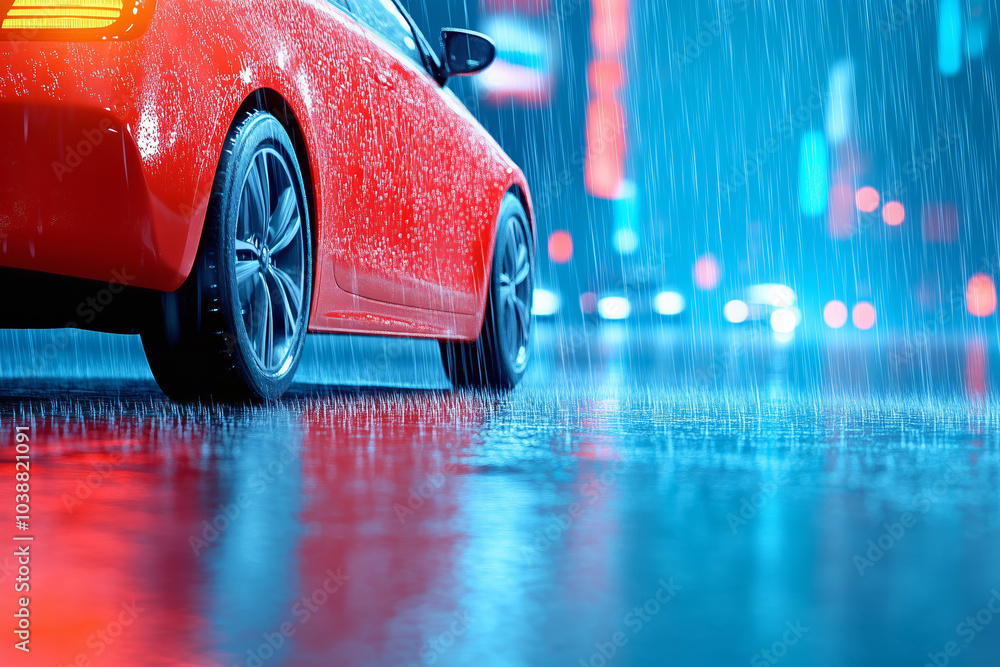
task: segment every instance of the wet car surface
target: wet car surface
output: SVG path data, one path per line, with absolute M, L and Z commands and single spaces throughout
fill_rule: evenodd
M 606 332 L 547 338 L 542 330 L 537 370 L 510 396 L 447 392 L 431 346 L 421 343 L 328 338 L 312 342 L 308 366 L 286 400 L 268 407 L 176 406 L 165 400 L 127 349 L 103 350 L 85 335 L 71 342 L 36 377 L 4 378 L 0 414 L 5 430 L 29 425 L 32 445 L 32 655 L 26 662 L 5 645 L 4 664 L 74 665 L 551 665 L 746 664 L 761 665 L 994 664 L 1000 648 L 992 607 L 999 610 L 997 408 L 989 386 L 990 360 L 969 343 L 931 353 L 946 379 L 927 395 L 913 370 L 896 386 L 874 376 L 891 354 L 886 345 L 822 346 L 827 386 L 796 382 L 797 355 L 768 345 L 736 348 L 726 341 L 701 357 L 665 335 L 656 346 Z M 45 342 L 18 333 L 23 343 L 3 356 L 6 375 Z M 87 350 L 103 373 L 66 375 L 63 360 L 86 367 Z M 15 558 L 3 554 L 1 578 L 16 578 Z M 13 498 L 13 473 L 0 477 L 1 496 Z M 4 503 L 3 523 L 13 526 L 12 503 Z M 440 378 L 437 386 L 415 388 L 425 376 Z M 112 351 L 118 366 L 100 360 Z M 4 448 L 5 470 L 14 457 Z

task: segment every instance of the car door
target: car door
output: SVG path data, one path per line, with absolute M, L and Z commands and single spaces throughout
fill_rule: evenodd
M 495 145 L 455 94 L 426 77 L 415 90 L 416 102 L 405 109 L 416 117 L 411 142 L 412 152 L 408 155 L 414 198 L 411 244 L 414 249 L 432 248 L 423 267 L 440 288 L 433 296 L 442 310 L 474 315 L 481 305 L 477 297 L 487 277 L 495 224 L 500 202 L 496 193 L 504 184 L 499 182 L 510 174 L 497 165 Z
M 314 312 L 330 326 L 330 316 L 345 308 L 339 289 L 338 269 L 352 253 L 353 230 L 365 227 L 375 190 L 371 183 L 372 164 L 383 168 L 392 162 L 392 156 L 382 153 L 380 137 L 383 131 L 372 99 L 377 99 L 369 74 L 370 55 L 369 36 L 352 13 L 348 0 L 329 0 L 316 4 L 315 24 L 306 28 L 312 68 L 297 78 L 296 83 L 308 92 L 317 133 L 316 162 L 323 166 L 319 171 L 322 212 L 315 251 L 316 281 L 317 285 Z
M 358 153 L 365 171 L 365 193 L 359 204 L 364 207 L 360 225 L 344 232 L 345 251 L 336 271 L 338 286 L 352 294 L 382 302 L 433 310 L 468 312 L 468 298 L 449 277 L 457 260 L 447 242 L 448 232 L 459 221 L 445 221 L 425 213 L 435 207 L 427 203 L 428 190 L 422 186 L 428 171 L 449 169 L 444 157 L 435 155 L 433 146 L 424 145 L 430 136 L 422 127 L 447 120 L 427 113 L 427 85 L 436 85 L 426 70 L 409 23 L 392 0 L 351 0 L 352 11 L 369 33 L 369 58 L 365 61 L 379 145 L 364 147 Z

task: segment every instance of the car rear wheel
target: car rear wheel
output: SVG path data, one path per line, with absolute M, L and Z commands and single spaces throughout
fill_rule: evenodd
M 220 161 L 196 264 L 189 278 L 177 292 L 162 295 L 161 306 L 143 332 L 142 341 L 153 374 L 162 391 L 175 400 L 261 401 L 278 399 L 290 386 L 302 353 L 308 322 L 312 284 L 312 251 L 306 191 L 292 142 L 282 125 L 268 112 L 251 112 L 231 133 Z
M 508 390 L 514 388 L 521 380 L 530 360 L 531 349 L 534 254 L 533 237 L 524 208 L 515 196 L 507 195 L 502 204 L 498 222 L 498 229 L 483 327 L 478 339 L 471 343 L 441 341 L 441 351 L 445 370 L 455 388 Z

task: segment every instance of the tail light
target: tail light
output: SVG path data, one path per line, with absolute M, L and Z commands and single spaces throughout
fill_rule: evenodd
M 0 41 L 90 41 L 135 39 L 145 31 L 154 10 L 155 0 L 0 0 Z

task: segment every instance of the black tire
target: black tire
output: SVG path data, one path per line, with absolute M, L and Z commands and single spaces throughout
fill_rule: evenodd
M 443 341 L 439 344 L 446 373 L 455 388 L 510 390 L 517 386 L 524 374 L 531 357 L 532 309 L 535 257 L 533 236 L 526 212 L 517 197 L 509 194 L 503 200 L 498 217 L 497 234 L 483 326 L 478 339 L 471 343 Z
M 249 113 L 229 134 L 218 169 L 196 263 L 188 279 L 178 291 L 161 295 L 161 305 L 142 332 L 142 342 L 151 369 L 160 388 L 175 401 L 275 401 L 289 388 L 301 357 L 308 323 L 312 286 L 312 237 L 305 185 L 292 142 L 282 125 L 269 113 L 257 111 Z

